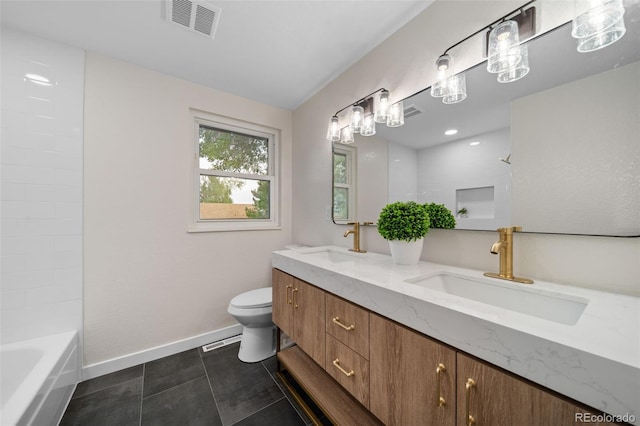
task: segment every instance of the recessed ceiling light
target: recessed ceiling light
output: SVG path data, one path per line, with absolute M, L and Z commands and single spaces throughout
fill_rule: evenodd
M 472 146 L 476 146 L 480 144 L 480 142 L 478 141 L 473 141 L 472 143 L 471 141 L 469 145 Z
M 459 132 L 458 131 L 457 129 L 450 129 L 446 131 L 445 130 L 445 135 L 449 136 L 452 135 L 454 135 Z

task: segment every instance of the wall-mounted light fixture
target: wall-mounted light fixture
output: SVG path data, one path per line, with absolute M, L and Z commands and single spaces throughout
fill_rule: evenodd
M 404 124 L 404 113 L 402 101 L 392 104 L 389 102 L 389 92 L 383 87 L 338 111 L 331 117 L 327 133 L 327 139 L 332 142 L 338 142 L 347 144 L 354 143 L 355 139 L 355 134 L 359 134 L 363 136 L 371 136 L 376 134 L 376 123 L 385 123 L 389 127 L 397 127 Z M 340 129 L 340 123 L 339 114 L 348 108 L 351 108 L 351 113 L 348 125 Z
M 572 36 L 578 40 L 577 50 L 580 52 L 589 52 L 601 49 L 617 41 L 625 34 L 626 30 L 623 16 L 625 12 L 622 0 L 590 0 L 589 9 L 585 12 L 574 18 L 572 22 Z
M 521 41 L 534 35 L 536 30 L 535 7 L 525 8 L 536 0 L 531 0 L 522 6 L 467 37 L 447 49 L 436 61 L 435 65 L 438 72 L 438 79 L 431 87 L 431 95 L 435 97 L 442 97 L 443 104 L 451 104 L 463 101 L 467 97 L 466 90 L 466 80 L 464 72 L 453 74 L 453 57 L 449 51 L 471 38 L 488 29 L 486 50 L 488 59 L 487 68 L 489 72 L 498 74 L 498 81 L 504 83 L 517 80 L 525 76 L 529 72 L 528 53 L 526 46 L 520 45 Z

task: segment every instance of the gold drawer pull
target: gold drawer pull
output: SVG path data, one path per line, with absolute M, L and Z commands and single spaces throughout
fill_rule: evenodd
M 292 300 L 289 296 L 289 290 L 293 288 L 293 286 L 291 285 L 287 285 L 286 288 L 286 294 L 287 304 L 292 304 Z
M 356 373 L 352 370 L 348 372 L 339 365 L 339 359 L 337 358 L 333 361 L 333 365 L 336 367 L 344 374 L 348 377 L 354 376 L 355 374 Z
M 468 378 L 465 385 L 466 391 L 466 409 L 465 407 L 466 413 L 465 420 L 467 426 L 471 426 L 475 424 L 475 419 L 470 413 L 470 408 L 471 398 L 470 394 L 471 392 L 471 388 L 475 388 L 476 384 L 472 378 Z
M 442 372 L 446 371 L 446 368 L 444 364 L 440 363 L 439 363 L 436 369 L 437 383 L 438 405 L 440 407 L 442 407 L 446 405 L 446 401 L 442 395 L 441 378 Z
M 292 291 L 292 302 L 294 309 L 298 309 L 298 305 L 295 300 L 295 293 L 297 293 L 299 291 L 298 288 L 294 288 Z
M 334 317 L 332 320 L 333 322 L 347 331 L 352 331 L 356 328 L 355 327 L 354 325 L 347 326 L 341 323 L 339 317 Z

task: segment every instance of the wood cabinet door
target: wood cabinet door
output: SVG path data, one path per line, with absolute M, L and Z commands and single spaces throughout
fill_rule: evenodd
M 455 365 L 456 359 L 455 351 L 420 334 L 377 315 L 372 313 L 370 317 L 370 411 L 387 425 L 455 425 Z
M 294 316 L 294 328 L 293 335 L 290 335 L 302 350 L 321 366 L 325 365 L 325 300 L 324 291 L 293 277 L 293 284 L 292 297 Z
M 294 281 L 293 277 L 281 271 L 274 268 L 272 271 L 272 320 L 282 331 L 292 338 L 294 330 L 293 325 L 293 306 L 291 302 Z
M 527 382 L 486 363 L 458 352 L 457 365 L 458 425 L 465 426 L 471 424 L 475 426 L 502 426 L 525 425 L 530 426 L 573 425 L 581 422 L 576 422 L 577 414 L 588 412 L 584 408 L 555 395 L 533 384 Z M 613 423 L 589 423 L 595 425 L 613 425 Z M 469 379 L 473 380 L 473 384 L 467 385 Z M 473 417 L 473 422 L 469 417 Z

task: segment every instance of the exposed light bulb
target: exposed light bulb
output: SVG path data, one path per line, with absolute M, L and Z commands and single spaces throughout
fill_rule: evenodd
M 340 141 L 340 137 L 339 120 L 337 116 L 333 116 L 330 120 L 327 133 L 327 139 L 332 142 L 336 142 Z
M 375 122 L 381 123 L 385 123 L 387 121 L 389 114 L 390 103 L 389 102 L 389 92 L 386 90 L 382 90 L 378 97 L 377 104 L 375 109 L 374 118 Z
M 358 134 L 362 130 L 364 115 L 364 108 L 358 105 L 354 105 L 352 109 L 351 122 L 351 126 L 354 133 Z

